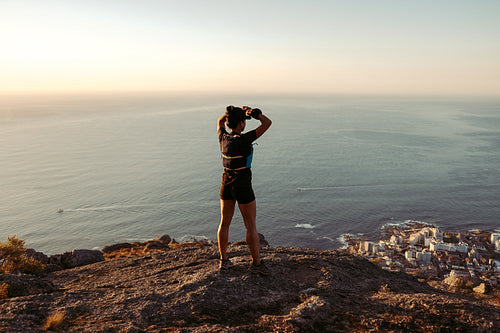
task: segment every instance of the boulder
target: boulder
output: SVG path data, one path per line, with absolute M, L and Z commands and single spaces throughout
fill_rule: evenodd
M 472 277 L 468 272 L 458 271 L 452 271 L 449 276 L 445 279 L 443 281 L 444 283 L 453 288 L 459 288 L 457 289 L 465 288 L 468 286 L 474 285 L 477 281 L 477 278 Z
M 153 240 L 155 242 L 161 243 L 168 244 L 170 243 L 172 239 L 171 238 L 169 235 L 163 235 L 158 237 Z
M 482 294 L 486 294 L 490 293 L 492 289 L 490 285 L 486 283 L 481 283 L 480 285 L 472 289 L 476 293 Z
M 329 302 L 323 298 L 315 295 L 308 298 L 303 302 L 294 308 L 290 311 L 289 316 L 291 321 L 300 322 L 308 322 L 311 324 L 316 322 L 321 321 L 327 318 L 331 312 L 331 306 Z
M 43 253 L 41 252 L 39 252 L 31 248 L 30 248 L 26 250 L 26 256 L 34 258 L 34 259 L 43 264 L 48 264 L 49 262 L 49 257 Z
M 213 245 L 213 241 L 206 239 L 202 239 L 197 241 L 199 242 L 197 243 L 207 246 Z
M 259 234 L 259 245 L 262 247 L 269 246 L 269 244 L 265 238 L 265 236 L 264 235 L 259 233 L 258 236 Z
M 451 287 L 458 288 L 463 288 L 466 284 L 469 279 L 470 278 L 455 276 L 449 276 L 451 277 L 447 277 L 443 282 L 449 286 Z
M 61 254 L 54 254 L 56 255 L 51 255 L 49 258 L 49 265 L 62 267 L 62 261 L 63 255 Z
M 99 262 L 104 261 L 104 257 L 102 252 L 98 250 L 92 250 L 78 249 L 80 250 L 75 250 L 61 254 L 51 256 L 49 259 L 50 264 L 54 264 L 60 266 L 64 268 L 71 268 L 91 264 Z
M 86 265 L 102 261 L 104 261 L 104 257 L 102 252 L 98 250 L 91 250 L 81 249 L 79 250 L 73 250 L 66 261 L 67 265 L 70 267 L 74 267 Z
M 168 248 L 168 243 L 166 243 L 155 241 L 151 241 L 146 244 L 145 249 L 148 250 L 163 249 Z
M 103 247 L 102 250 L 103 253 L 108 253 L 123 249 L 132 248 L 133 246 L 133 244 L 129 243 L 118 243 L 116 244 L 115 244 Z

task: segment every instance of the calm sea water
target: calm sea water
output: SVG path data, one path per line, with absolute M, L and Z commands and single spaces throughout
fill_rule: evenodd
M 340 247 L 339 236 L 346 233 L 371 235 L 383 224 L 415 220 L 436 224 L 450 230 L 486 229 L 493 230 L 500 228 L 500 100 L 487 98 L 319 97 L 257 97 L 151 94 L 137 95 L 47 96 L 3 96 L 0 101 L 0 239 L 4 242 L 9 234 L 24 238 L 28 246 L 50 254 L 81 248 L 97 248 L 117 242 L 147 240 L 166 233 L 181 241 L 192 237 L 215 239 L 219 220 L 218 190 L 222 170 L 216 132 L 216 120 L 228 104 L 259 106 L 273 121 L 272 129 L 257 141 L 253 163 L 254 185 L 258 207 L 258 228 L 272 245 L 297 246 L 325 249 Z M 236 213 L 230 231 L 230 241 L 245 239 L 245 230 L 240 216 Z M 246 129 L 254 128 L 258 122 L 250 119 Z

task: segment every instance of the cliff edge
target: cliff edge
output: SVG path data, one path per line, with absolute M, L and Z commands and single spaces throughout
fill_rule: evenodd
M 160 251 L 129 257 L 117 258 L 79 267 L 51 272 L 39 277 L 17 275 L 18 279 L 25 278 L 31 290 L 24 295 L 0 300 L 0 331 L 13 332 L 40 332 L 48 329 L 67 332 L 327 332 L 358 331 L 385 332 L 420 331 L 424 332 L 465 331 L 500 332 L 500 306 L 471 297 L 439 290 L 406 274 L 387 272 L 363 258 L 343 251 L 323 251 L 299 248 L 277 247 L 262 247 L 261 254 L 272 274 L 268 276 L 253 275 L 247 270 L 251 260 L 244 242 L 230 244 L 228 253 L 235 266 L 226 271 L 219 271 L 217 245 L 209 243 L 200 243 L 195 246 Z

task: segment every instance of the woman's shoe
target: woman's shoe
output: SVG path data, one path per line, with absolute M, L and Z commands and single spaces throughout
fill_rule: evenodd
M 229 260 L 231 259 L 220 259 L 219 266 L 219 270 L 226 270 L 232 267 L 233 267 L 233 263 Z
M 266 275 L 270 275 L 271 273 L 270 271 L 265 264 L 264 264 L 262 260 L 259 265 L 252 263 L 252 265 L 250 267 L 250 272 L 255 274 Z

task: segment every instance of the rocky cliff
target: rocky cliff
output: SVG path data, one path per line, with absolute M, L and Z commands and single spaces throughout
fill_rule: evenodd
M 17 296 L 0 300 L 0 331 L 13 332 L 36 332 L 48 329 L 69 332 L 330 332 L 352 331 L 395 332 L 412 331 L 431 332 L 454 331 L 500 332 L 500 304 L 465 295 L 439 290 L 404 273 L 390 273 L 362 258 L 343 251 L 321 251 L 301 248 L 263 247 L 260 253 L 273 274 L 269 276 L 252 275 L 247 271 L 251 260 L 244 242 L 230 244 L 229 254 L 235 266 L 227 271 L 219 271 L 217 246 L 210 243 L 197 243 L 187 247 L 155 249 L 131 257 L 105 254 L 108 260 L 74 268 L 54 271 L 41 276 L 7 275 L 0 276 L 0 282 L 9 280 L 13 290 L 18 290 Z

